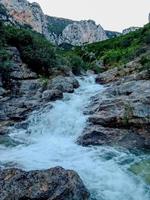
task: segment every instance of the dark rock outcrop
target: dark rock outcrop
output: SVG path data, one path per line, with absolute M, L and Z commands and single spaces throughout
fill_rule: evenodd
M 10 169 L 0 170 L 0 199 L 3 200 L 58 200 L 88 200 L 89 198 L 89 193 L 85 187 L 82 181 L 75 171 L 68 170 L 64 170 L 64 169 L 60 167 L 57 167 L 46 170 L 40 171 L 33 171 L 27 172 L 17 169 Z

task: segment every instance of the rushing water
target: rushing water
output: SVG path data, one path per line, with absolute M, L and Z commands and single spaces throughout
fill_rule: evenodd
M 84 108 L 88 105 L 91 96 L 92 96 L 98 92 L 102 93 L 103 87 L 94 83 L 94 77 L 85 77 L 79 80 L 80 84 L 80 88 L 77 89 L 74 94 L 65 94 L 64 99 L 54 102 L 52 110 L 48 107 L 42 111 L 33 113 L 28 120 L 29 125 L 27 129 L 14 129 L 10 135 L 12 139 L 18 142 L 18 145 L 14 146 L 8 146 L 0 145 L 0 162 L 5 165 L 6 164 L 15 163 L 13 164 L 27 170 L 42 169 L 50 168 L 56 166 L 61 166 L 67 169 L 72 169 L 78 172 L 84 183 L 91 193 L 91 199 L 96 200 L 146 200 L 150 199 L 149 189 L 143 182 L 128 171 L 128 166 L 139 157 L 127 151 L 110 147 L 83 147 L 76 144 L 76 140 L 83 130 L 86 125 L 87 117 L 83 113 Z

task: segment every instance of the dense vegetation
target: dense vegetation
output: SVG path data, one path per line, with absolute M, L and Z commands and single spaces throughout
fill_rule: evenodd
M 39 73 L 42 72 L 46 73 L 50 71 L 50 69 L 56 65 L 56 56 L 54 47 L 43 37 L 40 35 L 30 30 L 21 28 L 17 28 L 13 26 L 6 26 L 1 23 L 0 25 L 1 39 L 0 37 L 1 49 L 3 47 L 9 46 L 13 46 L 17 47 L 20 52 L 23 61 L 35 71 Z M 4 52 L 4 47 L 3 49 Z
M 75 51 L 77 55 L 81 56 L 81 58 L 85 61 L 83 62 L 91 63 L 91 65 L 101 62 L 100 63 L 107 68 L 114 66 L 118 66 L 122 64 L 126 63 L 145 52 L 147 49 L 150 43 L 150 24 L 147 24 L 142 28 L 134 32 L 128 33 L 130 34 L 120 36 L 116 38 L 111 39 L 101 42 L 90 44 L 83 47 L 77 47 Z
M 0 66 L 2 72 L 2 68 L 6 70 L 8 70 L 10 56 L 7 51 L 7 46 L 12 46 L 17 47 L 20 53 L 22 59 L 24 63 L 25 63 L 34 71 L 40 74 L 45 75 L 50 75 L 53 69 L 56 68 L 68 67 L 73 70 L 75 74 L 80 73 L 81 68 L 82 69 L 86 69 L 86 67 L 82 59 L 72 51 L 71 51 L 69 47 L 69 50 L 65 50 L 61 48 L 57 47 L 53 45 L 43 36 L 42 35 L 35 32 L 28 28 L 18 27 L 13 26 L 11 25 L 7 26 L 0 22 L 0 36 L 1 34 L 0 41 L 0 61 L 1 65 Z
M 7 26 L 0 22 L 0 72 L 5 72 L 3 73 L 8 74 L 10 64 L 10 60 L 11 55 L 8 54 L 7 47 L 9 46 L 13 46 L 17 47 L 20 53 L 22 60 L 34 71 L 45 76 L 49 76 L 55 68 L 59 69 L 68 68 L 72 69 L 74 74 L 79 74 L 82 70 L 86 70 L 90 69 L 96 72 L 100 72 L 109 68 L 122 65 L 142 54 L 149 49 L 150 39 L 150 24 L 146 25 L 145 27 L 138 30 L 130 33 L 126 35 L 115 38 L 110 39 L 105 41 L 74 48 L 67 44 L 61 47 L 57 47 L 53 45 L 48 41 L 41 35 L 33 31 L 29 28 L 18 27 L 11 25 Z M 143 65 L 143 69 L 145 68 L 149 68 L 150 60 L 149 54 L 145 56 L 141 57 L 141 64 Z
M 1 4 L 0 5 L 0 15 L 7 16 L 7 12 L 5 7 Z

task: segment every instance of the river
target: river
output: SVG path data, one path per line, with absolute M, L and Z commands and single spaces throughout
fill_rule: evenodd
M 126 150 L 113 148 L 114 147 L 83 147 L 76 144 L 76 140 L 81 134 L 86 125 L 88 116 L 83 114 L 85 108 L 89 103 L 92 96 L 99 92 L 103 93 L 103 86 L 96 84 L 93 76 L 88 76 L 90 77 L 78 78 L 81 86 L 72 94 L 65 94 L 63 99 L 52 103 L 53 107 L 52 109 L 48 106 L 44 110 L 33 112 L 27 121 L 29 125 L 27 129 L 19 128 L 14 128 L 9 136 L 15 141 L 17 145 L 8 145 L 0 144 L 0 163 L 6 166 L 12 165 L 26 170 L 45 169 L 57 166 L 61 166 L 67 169 L 72 169 L 78 172 L 84 183 L 91 193 L 91 200 L 146 200 L 150 199 L 149 188 L 141 179 L 133 175 L 128 169 L 129 165 L 138 158 L 138 156 Z

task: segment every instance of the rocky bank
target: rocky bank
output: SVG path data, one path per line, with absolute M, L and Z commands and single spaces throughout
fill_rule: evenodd
M 52 76 L 46 79 L 31 71 L 26 64 L 22 62 L 19 52 L 16 47 L 7 47 L 7 50 L 11 56 L 11 65 L 8 72 L 2 73 L 0 71 L 0 144 L 5 142 L 5 138 L 8 143 L 9 139 L 9 135 L 8 134 L 11 126 L 21 127 L 25 127 L 27 125 L 23 122 L 33 110 L 44 109 L 45 107 L 52 108 L 51 102 L 63 98 L 63 92 L 73 93 L 74 89 L 80 87 L 78 82 L 70 71 L 55 71 Z M 60 167 L 56 167 L 46 170 L 34 171 L 26 172 L 22 170 L 18 169 L 4 169 L 0 168 L 0 199 L 3 200 L 33 200 L 37 199 L 42 200 L 58 200 L 62 199 L 71 200 L 89 200 L 89 192 L 85 187 L 82 181 L 76 172 L 70 170 L 66 170 Z M 13 145 L 13 142 L 10 143 Z
M 36 109 L 38 109 L 48 104 L 52 101 L 63 98 L 63 92 L 69 92 L 69 93 L 73 92 L 75 88 L 79 87 L 79 84 L 70 71 L 64 72 L 59 71 L 53 72 L 53 76 L 48 78 L 43 78 L 30 70 L 27 65 L 22 62 L 19 52 L 16 47 L 7 48 L 7 50 L 11 56 L 11 66 L 6 74 L 0 72 L 0 111 L 1 109 L 0 116 L 0 135 L 7 133 L 7 127 L 13 125 L 26 119 L 29 113 Z
M 91 99 L 91 103 L 87 109 L 86 114 L 90 115 L 88 125 L 84 131 L 83 135 L 78 138 L 78 143 L 85 146 L 92 145 L 102 145 L 121 146 L 130 149 L 141 149 L 150 148 L 150 70 L 142 70 L 142 66 L 139 62 L 139 59 L 138 59 L 131 62 L 124 66 L 114 68 L 98 75 L 96 79 L 96 83 L 104 84 L 105 90 Z

